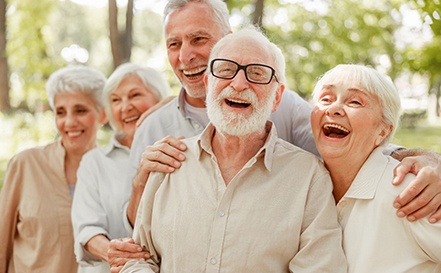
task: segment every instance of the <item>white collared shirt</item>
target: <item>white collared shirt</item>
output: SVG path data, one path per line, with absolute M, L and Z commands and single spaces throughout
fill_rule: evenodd
M 429 273 L 441 272 L 441 223 L 430 224 L 427 217 L 421 220 L 412 223 L 405 218 L 396 217 L 396 210 L 393 206 L 393 201 L 416 176 L 408 174 L 401 186 L 392 186 L 393 169 L 399 162 L 390 157 L 383 155 L 383 148 L 379 147 L 373 151 L 357 175 L 350 188 L 337 205 L 339 221 L 343 229 L 343 244 L 348 261 L 350 273 L 401 273 L 405 272 L 424 273 Z

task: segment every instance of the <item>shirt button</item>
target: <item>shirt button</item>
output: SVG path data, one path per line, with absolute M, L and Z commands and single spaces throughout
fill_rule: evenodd
M 218 212 L 219 217 L 223 217 L 225 214 L 225 212 L 221 210 L 221 211 Z
M 201 126 L 199 124 L 195 124 L 194 128 L 195 126 L 195 129 L 199 129 Z
M 214 265 L 218 262 L 217 261 L 216 258 L 211 258 L 210 261 L 211 264 Z

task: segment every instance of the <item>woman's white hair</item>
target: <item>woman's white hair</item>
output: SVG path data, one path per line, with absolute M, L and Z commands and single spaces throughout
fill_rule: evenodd
M 286 79 L 285 70 L 286 68 L 284 55 L 278 46 L 271 42 L 257 27 L 251 25 L 245 27 L 238 31 L 227 35 L 218 41 L 212 49 L 210 54 L 209 63 L 214 59 L 218 57 L 219 52 L 225 45 L 233 43 L 240 43 L 245 41 L 243 40 L 252 40 L 258 42 L 262 47 L 266 48 L 267 51 L 271 56 L 274 61 L 275 67 L 273 67 L 275 71 L 275 75 L 277 78 L 279 83 L 284 84 L 286 83 Z M 211 73 L 210 64 L 207 69 L 207 73 Z
M 50 106 L 54 111 L 54 100 L 56 95 L 60 93 L 68 93 L 81 92 L 87 95 L 94 100 L 99 111 L 103 108 L 102 93 L 106 78 L 103 73 L 95 69 L 80 65 L 76 66 L 69 66 L 55 71 L 49 78 L 46 83 L 46 90 Z
M 124 63 L 117 67 L 114 71 L 110 76 L 105 84 L 103 92 L 103 100 L 105 108 L 106 113 L 110 124 L 113 129 L 117 130 L 117 126 L 112 114 L 111 107 L 111 103 L 110 99 L 111 95 L 117 88 L 124 79 L 128 76 L 132 75 L 136 75 L 143 83 L 149 90 L 151 90 L 155 98 L 159 101 L 163 99 L 170 94 L 170 88 L 163 75 L 156 70 L 150 67 L 146 67 L 131 63 Z
M 392 125 L 393 128 L 390 134 L 384 139 L 382 144 L 387 144 L 393 136 L 399 124 L 399 119 L 401 111 L 401 107 L 400 98 L 397 90 L 391 79 L 387 76 L 368 66 L 352 64 L 340 64 L 327 72 L 320 78 L 315 87 L 312 94 L 314 102 L 318 100 L 318 96 L 324 85 L 331 83 L 341 83 L 345 85 L 355 85 L 361 87 L 367 92 L 374 95 L 379 98 L 383 112 L 382 110 L 383 121 L 388 125 Z
M 164 20 L 173 12 L 180 9 L 184 8 L 188 3 L 193 2 L 206 3 L 212 10 L 214 17 L 215 21 L 217 21 L 220 25 L 224 35 L 228 34 L 231 30 L 229 19 L 229 12 L 226 3 L 221 0 L 169 0 L 164 8 L 164 12 L 163 16 Z

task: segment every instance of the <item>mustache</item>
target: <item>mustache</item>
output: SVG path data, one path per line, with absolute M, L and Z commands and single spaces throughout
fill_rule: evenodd
M 237 91 L 233 88 L 229 86 L 227 86 L 218 95 L 216 101 L 221 102 L 226 99 L 239 99 L 251 104 L 254 107 L 258 106 L 258 100 L 257 96 L 253 90 L 249 88 L 242 91 Z

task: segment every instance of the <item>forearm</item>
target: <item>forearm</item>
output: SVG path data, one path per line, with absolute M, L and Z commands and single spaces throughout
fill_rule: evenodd
M 87 251 L 95 257 L 107 262 L 108 260 L 107 250 L 109 249 L 110 241 L 105 235 L 100 234 L 93 237 L 87 242 L 85 246 L 84 246 Z
M 127 217 L 132 227 L 133 227 L 136 219 L 136 216 L 140 200 L 141 200 L 142 194 L 144 190 L 145 184 L 140 183 L 136 183 L 136 181 L 135 181 L 133 187 L 132 192 L 127 209 Z M 136 176 L 135 180 L 138 179 Z
M 392 152 L 391 155 L 394 158 L 400 161 L 407 157 L 416 156 L 425 156 L 429 159 L 435 164 L 433 165 L 437 165 L 441 164 L 441 155 L 431 151 L 416 148 L 412 149 L 401 148 Z

